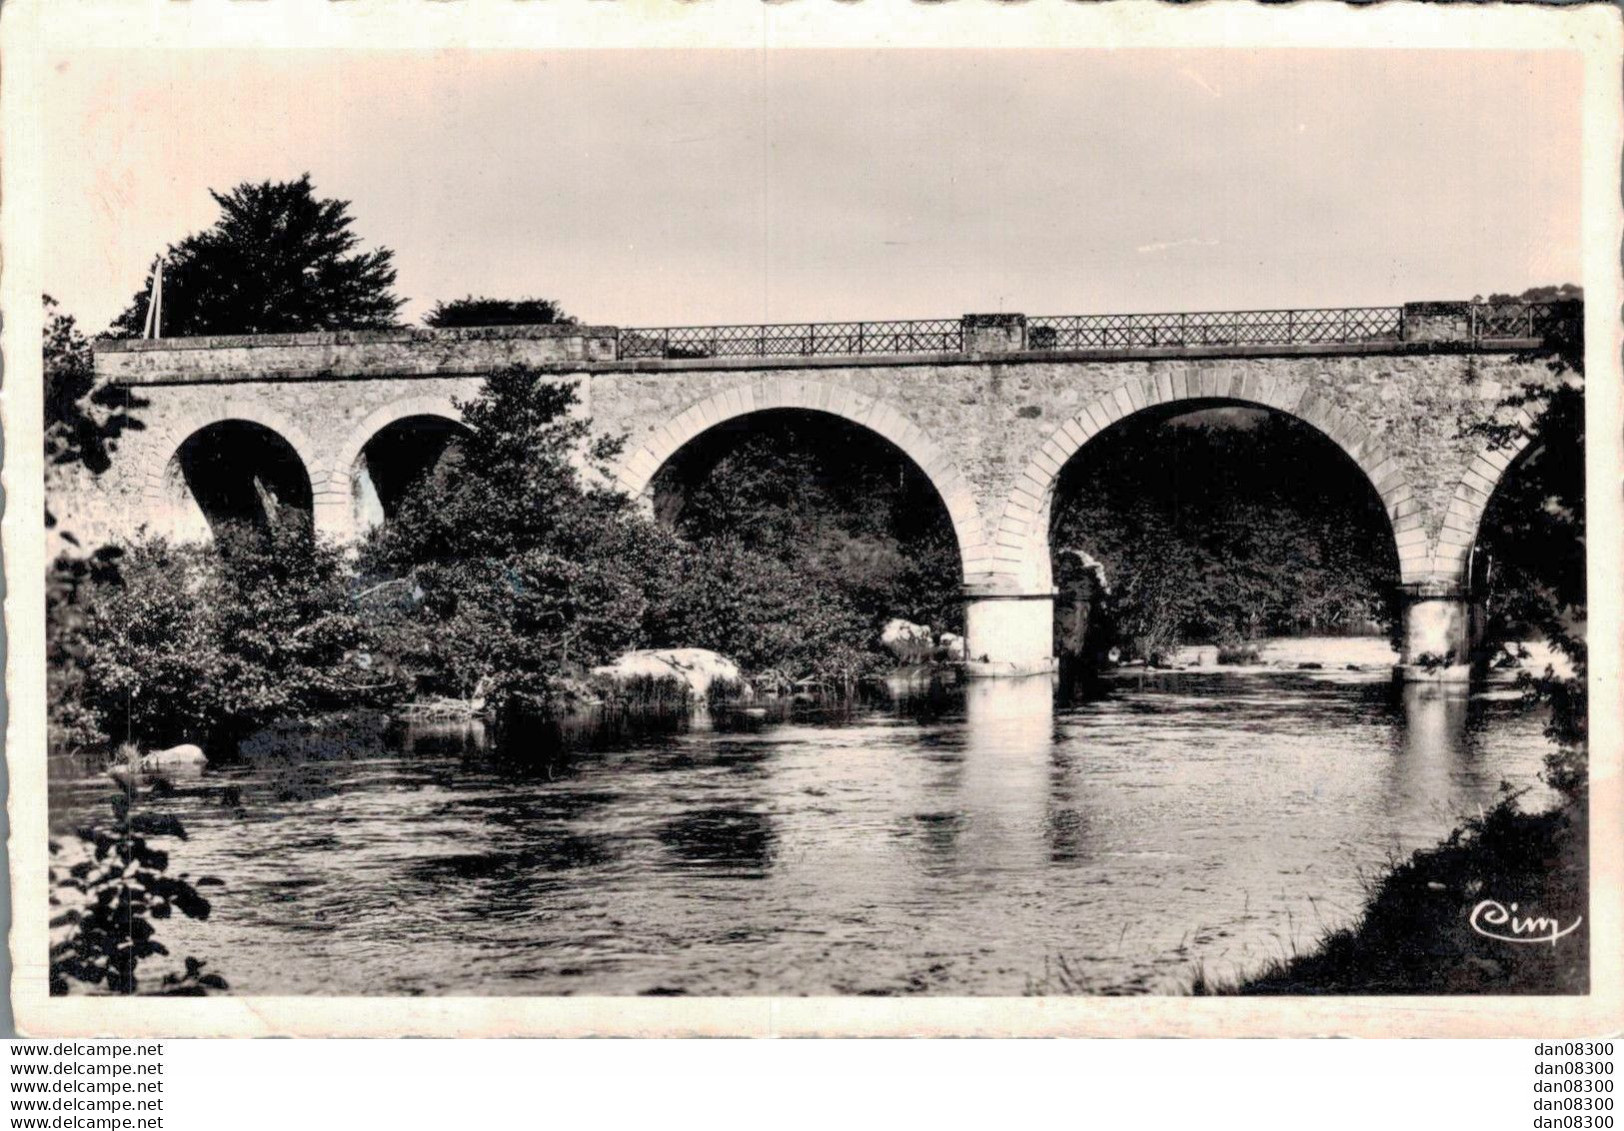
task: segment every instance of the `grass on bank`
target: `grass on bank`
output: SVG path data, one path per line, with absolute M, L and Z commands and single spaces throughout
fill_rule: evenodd
M 1473 910 L 1484 899 L 1519 908 L 1519 915 L 1553 917 L 1564 927 L 1588 914 L 1588 816 L 1584 798 L 1571 798 L 1549 810 L 1528 814 L 1511 795 L 1479 818 L 1470 819 L 1437 846 L 1419 851 L 1375 881 L 1365 911 L 1354 925 L 1328 934 L 1313 952 L 1282 959 L 1243 979 L 1218 982 L 1198 969 L 1189 991 L 1195 995 L 1583 994 L 1589 990 L 1589 920 L 1557 942 L 1507 942 L 1481 935 L 1470 926 Z

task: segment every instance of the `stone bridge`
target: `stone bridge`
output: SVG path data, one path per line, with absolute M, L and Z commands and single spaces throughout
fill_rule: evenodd
M 364 453 L 404 425 L 454 428 L 457 398 L 471 398 L 488 372 L 519 362 L 578 387 L 582 409 L 602 431 L 629 437 L 617 475 L 627 493 L 648 497 L 656 473 L 689 442 L 723 422 L 778 408 L 830 414 L 877 434 L 905 453 L 936 488 L 952 521 L 961 558 L 971 667 L 982 674 L 1016 674 L 1050 668 L 1054 588 L 1048 539 L 1052 500 L 1059 472 L 1090 440 L 1126 417 L 1162 406 L 1259 405 L 1294 417 L 1316 428 L 1361 468 L 1388 513 L 1407 598 L 1404 669 L 1409 675 L 1460 678 L 1464 667 L 1415 664 L 1424 656 L 1465 656 L 1469 621 L 1465 586 L 1479 519 L 1514 452 L 1494 451 L 1462 434 L 1521 381 L 1550 379 L 1545 363 L 1531 356 L 1557 322 L 1581 316 L 1576 304 L 1413 303 L 1402 307 L 1214 314 L 1032 318 L 1010 313 L 931 321 L 635 330 L 575 325 L 98 342 L 96 372 L 142 401 L 142 429 L 125 434 L 108 473 L 53 483 L 53 506 L 81 542 L 127 538 L 143 529 L 181 538 L 207 532 L 194 497 L 209 486 L 177 469 L 183 446 L 218 432 L 212 466 L 277 445 L 292 492 L 308 501 L 318 533 L 348 541 L 379 513 Z

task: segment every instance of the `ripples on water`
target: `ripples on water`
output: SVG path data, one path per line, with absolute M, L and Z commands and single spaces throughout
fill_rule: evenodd
M 1545 749 L 1540 720 L 1511 700 L 1391 685 L 1383 675 L 1330 672 L 1126 677 L 1058 707 L 1048 678 L 973 683 L 963 690 L 841 710 L 779 709 L 777 719 L 727 715 L 632 728 L 544 728 L 493 747 L 477 726 L 410 728 L 376 749 L 211 770 L 174 770 L 174 795 L 143 802 L 181 815 L 192 839 L 173 848 L 177 870 L 223 877 L 210 921 L 163 924 L 172 952 L 206 958 L 242 994 L 1022 994 L 1059 954 L 1098 992 L 1176 992 L 1198 963 L 1220 977 L 1311 945 L 1326 927 L 1350 920 L 1363 902 L 1362 880 L 1394 856 L 1435 842 L 1507 780 L 1533 784 Z M 105 811 L 106 781 L 57 766 L 50 799 L 57 832 Z

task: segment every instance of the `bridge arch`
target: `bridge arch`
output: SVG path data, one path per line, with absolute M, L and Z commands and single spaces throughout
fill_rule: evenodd
M 835 383 L 811 380 L 774 380 L 732 387 L 698 401 L 667 423 L 660 425 L 639 445 L 630 450 L 616 470 L 620 488 L 646 505 L 651 503 L 655 476 L 682 448 L 708 430 L 727 421 L 771 410 L 799 410 L 834 416 L 880 436 L 901 451 L 920 470 L 938 494 L 952 522 L 965 579 L 990 568 L 991 553 L 984 543 L 982 516 L 972 488 L 946 451 L 909 417 L 889 403 Z
M 154 532 L 177 540 L 202 540 L 212 536 L 212 521 L 184 463 L 205 439 L 229 430 L 263 448 L 258 454 L 274 462 L 283 489 L 295 496 L 294 504 L 313 513 L 316 507 L 315 448 L 306 434 L 292 419 L 271 408 L 251 401 L 232 401 L 211 412 L 195 412 L 178 417 L 157 438 L 140 487 L 145 512 L 157 519 Z M 251 453 L 235 452 L 237 458 L 252 459 Z
M 436 417 L 458 425 L 462 424 L 462 415 L 451 395 L 422 395 L 389 402 L 376 408 L 349 430 L 334 456 L 332 463 L 324 469 L 329 476 L 335 475 L 344 477 L 346 482 L 356 461 L 368 443 L 390 425 L 412 417 Z
M 1526 410 L 1520 410 L 1507 422 L 1521 425 L 1511 442 L 1498 448 L 1486 445 L 1477 452 L 1455 487 L 1444 517 L 1434 549 L 1432 568 L 1436 577 L 1463 582 L 1467 580 L 1473 548 L 1479 539 L 1483 520 L 1495 493 L 1508 474 L 1528 449 L 1534 438 L 1535 420 Z
M 1390 525 L 1399 557 L 1401 582 L 1417 582 L 1433 577 L 1434 562 L 1418 503 L 1405 469 L 1374 433 L 1349 411 L 1314 392 L 1306 381 L 1278 381 L 1251 372 L 1242 376 L 1183 369 L 1165 369 L 1122 383 L 1093 401 L 1051 433 L 1026 464 L 1007 497 L 996 534 L 1000 572 L 1008 575 L 1016 588 L 1026 592 L 1049 592 L 1054 588 L 1049 543 L 1054 494 L 1062 469 L 1091 440 L 1126 418 L 1160 406 L 1234 405 L 1274 410 L 1308 424 L 1332 442 L 1360 469 L 1380 498 Z
M 387 403 L 373 410 L 346 434 L 331 463 L 318 471 L 319 489 L 332 511 L 331 523 L 348 534 L 361 534 L 377 518 L 371 512 L 380 488 L 366 462 L 368 449 L 393 430 L 425 425 L 442 435 L 467 434 L 461 411 L 450 395 L 421 395 Z

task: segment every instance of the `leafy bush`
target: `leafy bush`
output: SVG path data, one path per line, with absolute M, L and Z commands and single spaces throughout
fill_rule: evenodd
M 756 415 L 748 428 L 720 428 L 698 440 L 670 463 L 655 483 L 656 499 L 685 543 L 726 557 L 733 574 L 752 569 L 812 605 L 828 594 L 837 617 L 845 605 L 874 624 L 859 635 L 860 647 L 876 649 L 879 625 L 894 617 L 962 632 L 961 576 L 953 525 L 933 486 L 902 453 L 862 430 L 816 414 L 784 411 Z
M 1253 644 L 1235 643 L 1219 645 L 1216 655 L 1216 662 L 1221 665 L 1240 665 L 1255 664 L 1259 662 L 1262 654 L 1259 646 Z
M 706 700 L 711 707 L 726 706 L 748 701 L 753 698 L 753 689 L 748 681 L 719 677 L 711 682 L 707 689 Z
M 61 556 L 48 567 L 46 584 L 47 706 L 48 750 L 69 753 L 104 744 L 107 739 L 102 711 L 87 693 L 86 674 L 96 654 L 98 640 L 90 625 L 90 606 L 97 589 L 116 583 L 122 551 L 106 546 L 87 556 Z
M 777 412 L 754 417 L 749 428 L 721 428 L 695 442 L 667 467 L 655 484 L 656 505 L 669 517 L 680 540 L 663 582 L 651 596 L 649 635 L 656 642 L 708 647 L 733 657 L 746 671 L 844 685 L 895 665 L 879 645 L 880 627 L 893 616 L 961 632 L 960 567 L 952 525 L 932 485 L 902 454 L 858 429 L 808 413 Z
M 312 541 L 307 530 L 284 525 L 271 532 L 225 531 L 212 546 L 179 546 L 157 539 L 132 546 L 121 558 L 117 580 L 99 585 L 90 601 L 86 634 L 95 643 L 83 667 L 83 696 L 109 736 L 150 746 L 188 741 L 231 752 L 242 738 L 276 720 L 350 705 L 389 691 L 367 669 L 369 634 L 356 606 L 341 551 Z
M 877 632 L 874 615 L 860 610 L 850 596 L 812 572 L 728 538 L 717 538 L 680 549 L 679 566 L 655 595 L 649 612 L 650 634 L 655 643 L 709 648 L 732 657 L 746 673 L 776 668 L 797 678 L 814 674 L 854 679 L 886 663 L 874 648 Z
M 165 836 L 186 840 L 185 830 L 175 817 L 132 813 L 128 794 L 113 798 L 114 828 L 88 826 L 79 830 L 74 845 L 50 842 L 51 932 L 49 983 L 51 995 L 66 995 L 74 982 L 103 987 L 114 993 L 132 994 L 138 990 L 138 968 L 145 960 L 170 953 L 157 938 L 153 920 L 168 919 L 177 911 L 193 919 L 207 919 L 212 907 L 197 889 L 222 882 L 207 876 L 192 882 L 187 875 L 169 876 L 169 852 L 152 846 L 146 837 Z M 192 996 L 229 988 L 221 975 L 204 972 L 204 962 L 187 956 L 184 974 L 167 973 L 160 984 L 161 993 Z
M 485 698 L 498 711 L 517 701 L 546 702 L 561 680 L 578 678 L 593 666 L 643 642 L 650 588 L 668 575 L 675 551 L 670 538 L 612 487 L 607 462 L 619 451 L 616 442 L 591 436 L 590 422 L 573 414 L 576 390 L 517 366 L 490 376 L 475 399 L 458 405 L 470 435 L 461 461 L 431 483 L 425 479 L 407 490 L 393 519 L 372 532 L 360 553 L 361 587 L 383 656 L 409 680 L 413 693 Z M 576 461 L 582 455 L 592 476 L 584 476 Z
M 607 484 L 618 443 L 593 436 L 590 422 L 574 414 L 576 392 L 520 366 L 490 376 L 476 398 L 459 406 L 471 434 L 458 465 L 409 489 L 391 521 L 372 532 L 360 555 L 360 590 L 377 636 L 381 669 L 396 673 L 418 694 L 484 698 L 499 711 L 517 702 L 545 704 L 591 668 L 635 647 L 703 647 L 728 655 L 744 668 L 849 682 L 887 664 L 876 645 L 880 622 L 899 615 L 951 626 L 958 621 L 958 567 L 951 525 L 920 502 L 942 510 L 916 471 L 899 483 L 896 465 L 796 418 L 773 420 L 770 427 L 711 437 L 677 463 L 681 498 L 666 529 Z
M 440 329 L 518 325 L 555 324 L 573 324 L 577 320 L 566 314 L 555 301 L 527 296 L 516 301 L 470 296 L 451 301 L 438 301 L 422 320 L 427 326 Z
M 133 412 L 148 403 L 125 389 L 96 381 L 90 342 L 71 315 L 61 313 L 53 297 L 44 294 L 45 322 L 43 343 L 45 456 L 48 468 L 65 465 L 80 465 L 96 476 L 108 468 L 122 432 L 143 427 Z M 47 527 L 56 522 L 48 510 Z

